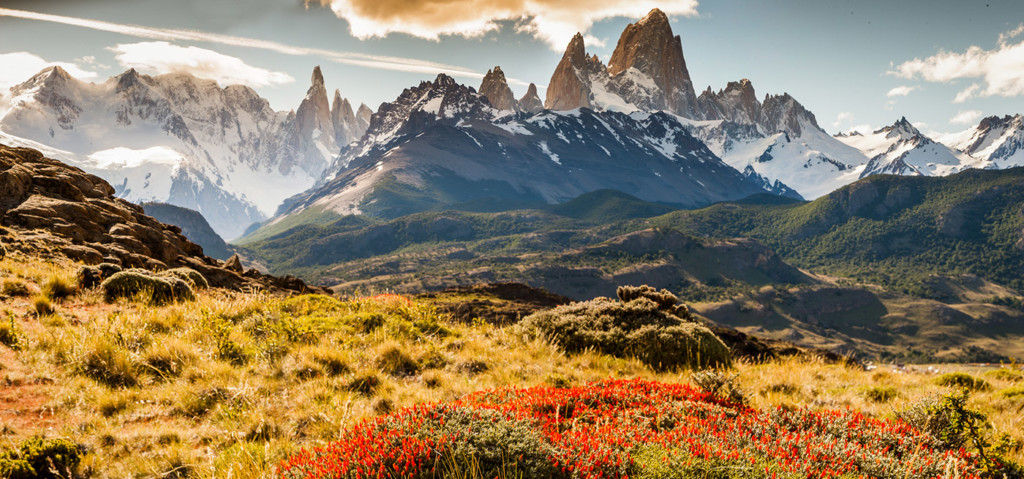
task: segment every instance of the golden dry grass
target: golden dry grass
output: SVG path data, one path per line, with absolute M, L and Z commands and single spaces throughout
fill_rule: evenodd
M 544 341 L 525 339 L 517 328 L 452 323 L 425 304 L 392 300 L 354 299 L 345 302 L 323 297 L 280 298 L 264 294 L 201 290 L 196 301 L 155 307 L 137 301 L 103 302 L 101 292 L 93 289 L 53 303 L 55 314 L 36 315 L 30 296 L 2 297 L 0 310 L 13 320 L 21 345 L 18 351 L 0 345 L 0 377 L 7 384 L 0 396 L 0 447 L 8 447 L 31 435 L 72 438 L 90 448 L 83 467 L 93 477 L 146 477 L 253 478 L 267 476 L 279 460 L 300 449 L 324 444 L 361 419 L 419 403 L 452 400 L 477 390 L 509 385 L 530 386 L 546 383 L 562 386 L 614 377 L 639 377 L 668 382 L 688 382 L 688 371 L 657 373 L 642 363 L 589 352 L 568 356 Z M 737 363 L 740 384 L 754 407 L 856 408 L 884 417 L 919 398 L 948 391 L 933 382 L 935 373 L 878 369 L 874 371 L 817 361 L 791 359 L 761 365 Z M 1015 383 L 1013 378 L 985 377 L 995 387 L 975 394 L 971 403 L 990 414 L 997 429 L 1021 438 L 1024 398 L 999 394 Z M 0 280 L 23 281 L 32 293 L 54 278 L 72 282 L 77 265 L 70 262 L 47 262 L 11 255 L 0 261 Z M 885 402 L 869 399 L 869 388 L 894 387 L 897 396 Z M 392 368 L 397 352 L 416 366 Z

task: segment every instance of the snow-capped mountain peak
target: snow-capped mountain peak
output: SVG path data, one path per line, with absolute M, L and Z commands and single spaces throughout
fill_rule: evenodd
M 996 168 L 1006 168 L 1018 166 L 1024 166 L 1024 115 L 1017 114 L 1002 117 L 992 116 L 982 119 L 977 126 L 968 129 L 962 132 L 945 136 L 939 139 L 940 142 L 956 150 L 972 156 L 974 158 L 987 162 L 987 167 Z

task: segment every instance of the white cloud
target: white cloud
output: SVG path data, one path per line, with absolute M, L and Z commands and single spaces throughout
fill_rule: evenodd
M 964 111 L 960 111 L 948 121 L 952 124 L 957 124 L 968 125 L 973 124 L 979 120 L 983 116 L 983 112 L 979 110 L 968 110 Z
M 907 86 L 904 85 L 893 88 L 887 92 L 887 97 L 906 96 L 910 93 L 918 88 L 917 86 Z
M 155 40 L 205 42 L 270 51 L 293 56 L 317 56 L 338 63 L 376 69 L 433 74 L 446 73 L 456 77 L 482 79 L 484 74 L 462 67 L 415 59 L 339 51 L 316 48 L 297 47 L 281 43 L 244 37 L 225 35 L 191 30 L 159 28 L 117 23 L 10 9 L 0 7 L 0 17 L 12 17 L 67 25 Z M 518 79 L 508 78 L 510 84 L 525 86 L 530 83 Z
M 849 134 L 855 132 L 863 134 L 869 134 L 878 129 L 873 127 L 868 124 L 861 124 L 859 125 L 855 125 L 845 130 L 845 133 Z
M 160 41 L 158 42 L 143 42 L 131 44 L 119 44 L 109 49 L 115 53 L 115 58 L 125 68 L 134 68 L 144 73 L 156 74 L 173 73 L 189 73 L 198 77 L 214 80 L 222 85 L 241 84 L 257 87 L 294 82 L 294 78 L 285 73 L 272 71 L 248 65 L 239 58 L 196 47 L 183 47 Z
M 923 59 L 917 58 L 898 65 L 889 73 L 901 78 L 911 79 L 920 78 L 930 82 L 947 83 L 962 79 L 984 79 L 984 86 L 968 93 L 965 89 L 956 96 L 962 102 L 973 95 L 1010 97 L 1024 95 L 1024 41 L 1010 45 L 1006 41 L 1024 33 L 1024 28 L 1019 28 L 1001 35 L 998 49 L 986 50 L 974 45 L 961 53 L 940 50 L 937 54 Z
M 957 93 L 957 94 L 953 101 L 955 103 L 962 103 L 971 98 L 975 97 L 981 88 L 979 84 L 976 83 L 963 90 Z
M 842 112 L 837 115 L 836 120 L 832 123 L 833 127 L 838 128 L 842 124 L 846 123 L 853 119 L 853 114 L 850 112 Z
M 595 22 L 614 17 L 641 18 L 654 8 L 659 8 L 668 15 L 697 16 L 697 0 L 423 0 L 307 0 L 307 3 L 321 3 L 329 6 L 336 15 L 349 23 L 350 33 L 359 38 L 383 37 L 391 33 L 403 33 L 422 38 L 435 40 L 444 35 L 453 35 L 473 38 L 500 29 L 499 21 L 513 21 L 517 23 L 516 31 L 528 33 L 545 42 L 555 51 L 562 51 L 576 32 L 586 33 Z M 604 43 L 588 35 L 584 40 L 589 44 Z
M 1003 46 L 1007 41 L 1023 34 L 1024 34 L 1024 23 L 1020 23 L 1018 27 L 1010 31 L 999 34 L 998 43 Z
M 96 79 L 98 73 L 86 70 L 73 63 L 48 61 L 36 55 L 26 52 L 14 52 L 0 55 L 0 93 L 4 92 L 11 87 L 21 83 L 48 67 L 59 66 L 65 70 L 72 76 L 84 80 Z

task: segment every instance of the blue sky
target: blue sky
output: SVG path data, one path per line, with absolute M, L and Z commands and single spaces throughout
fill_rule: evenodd
M 81 77 L 99 81 L 133 66 L 146 73 L 186 70 L 224 82 L 246 81 L 279 109 L 295 109 L 308 87 L 312 66 L 321 64 L 329 89 L 337 88 L 355 103 L 364 102 L 373 107 L 443 70 L 476 87 L 486 69 L 500 64 L 519 97 L 529 81 L 545 86 L 572 32 L 584 30 L 590 52 L 608 58 L 623 27 L 654 5 L 670 13 L 675 33 L 681 36 L 688 66 L 698 93 L 709 85 L 717 90 L 733 79 L 750 78 L 758 94 L 789 92 L 816 115 L 822 127 L 831 133 L 853 127 L 881 127 L 905 116 L 928 133 L 964 130 L 983 116 L 1024 113 L 1024 28 L 1024 10 L 1018 1 L 882 1 L 812 0 L 756 1 L 540 0 L 331 0 L 330 5 L 305 5 L 299 0 L 176 0 L 0 0 L 0 29 L 0 86 L 10 84 L 53 62 L 59 62 Z

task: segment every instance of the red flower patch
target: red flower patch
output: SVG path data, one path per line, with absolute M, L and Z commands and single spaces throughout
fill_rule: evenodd
M 420 405 L 360 423 L 327 447 L 303 452 L 280 464 L 282 478 L 441 478 L 443 470 L 459 458 L 472 454 L 485 478 L 512 468 L 527 477 L 589 478 L 657 477 L 657 470 L 676 471 L 671 477 L 686 477 L 715 468 L 732 471 L 727 477 L 876 477 L 921 478 L 944 477 L 954 471 L 960 478 L 979 478 L 979 458 L 964 450 L 942 450 L 934 439 L 901 422 L 873 419 L 855 411 L 759 411 L 718 398 L 691 386 L 640 380 L 608 380 L 572 388 L 505 388 L 474 393 L 452 403 Z

